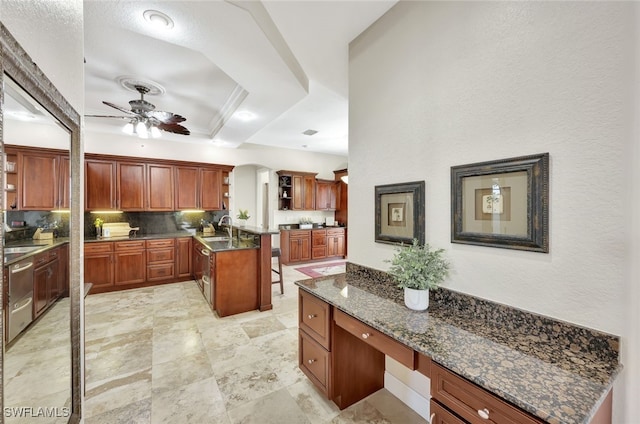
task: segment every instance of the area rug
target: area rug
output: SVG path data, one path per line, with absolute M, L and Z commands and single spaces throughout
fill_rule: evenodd
M 345 272 L 345 261 L 341 261 L 339 262 L 334 262 L 311 265 L 303 267 L 294 268 L 295 270 L 300 272 L 310 277 L 315 278 L 331 275 L 343 273 Z

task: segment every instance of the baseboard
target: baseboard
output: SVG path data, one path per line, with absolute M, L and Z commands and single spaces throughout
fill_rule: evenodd
M 387 371 L 385 371 L 384 378 L 384 387 L 391 393 L 422 417 L 429 422 L 430 410 L 429 403 L 429 399 L 424 397 L 412 389 Z

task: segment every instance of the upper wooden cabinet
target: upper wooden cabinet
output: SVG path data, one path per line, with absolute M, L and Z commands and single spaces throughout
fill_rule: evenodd
M 7 209 L 20 210 L 49 210 L 69 207 L 69 194 L 70 188 L 68 152 L 59 150 L 24 147 L 6 146 L 5 150 L 8 161 L 15 163 L 13 170 L 7 172 L 7 184 L 11 184 L 11 188 L 6 188 L 7 200 Z
M 321 180 L 319 178 L 316 182 L 316 187 L 315 210 L 336 210 L 337 190 L 337 182 L 332 180 Z
M 175 166 L 176 184 L 176 210 L 190 209 L 223 210 L 223 194 L 222 190 L 223 182 L 223 173 L 228 176 L 228 171 L 223 171 L 220 169 L 209 167 Z
M 279 179 L 279 210 L 314 210 L 316 203 L 316 184 L 315 173 L 308 173 L 302 172 L 281 170 L 277 172 Z
M 156 164 L 146 164 L 147 180 L 147 202 L 146 209 L 150 211 L 170 211 L 175 210 L 174 199 L 174 166 L 170 165 Z
M 127 158 L 93 155 L 87 155 L 85 163 L 85 202 L 87 210 L 106 210 L 115 209 L 125 211 L 169 211 L 190 209 L 218 210 L 223 209 L 223 176 L 227 175 L 234 167 L 223 165 L 209 165 L 187 162 L 168 161 L 158 159 L 151 161 L 140 158 Z
M 116 208 L 116 161 L 87 159 L 85 162 L 85 209 L 90 210 L 108 210 Z

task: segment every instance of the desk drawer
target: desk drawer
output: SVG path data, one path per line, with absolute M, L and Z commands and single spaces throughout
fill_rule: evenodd
M 413 371 L 415 369 L 414 358 L 414 351 L 407 346 L 395 340 L 373 328 L 352 317 L 337 309 L 334 309 L 334 320 L 336 324 L 381 352 L 393 358 Z
M 476 385 L 466 380 L 432 361 L 431 366 L 431 394 L 433 398 L 470 423 L 520 424 L 539 424 L 544 422 L 500 399 Z
M 299 332 L 299 367 L 310 379 L 313 383 L 327 395 L 329 385 L 330 353 L 326 350 L 311 337 L 301 330 Z
M 330 350 L 330 307 L 327 303 L 299 288 L 299 328 L 303 330 L 327 350 Z

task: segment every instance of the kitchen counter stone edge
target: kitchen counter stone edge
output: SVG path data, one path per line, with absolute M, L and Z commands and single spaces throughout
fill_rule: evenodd
M 408 346 L 499 397 L 550 423 L 585 424 L 589 422 L 607 396 L 622 366 L 618 361 L 619 337 L 533 314 L 503 305 L 496 304 L 444 289 L 432 292 L 429 310 L 422 312 L 412 311 L 403 305 L 402 292 L 386 273 L 347 262 L 347 273 L 298 281 L 295 284 L 333 306 Z

